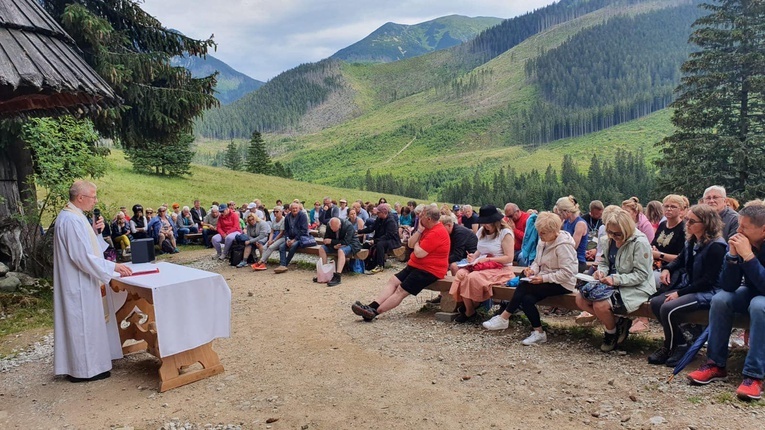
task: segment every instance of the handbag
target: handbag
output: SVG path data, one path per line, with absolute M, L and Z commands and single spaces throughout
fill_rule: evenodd
M 334 262 L 328 262 L 327 264 L 323 264 L 320 259 L 316 262 L 317 276 L 316 282 L 322 283 L 326 283 L 330 281 L 334 274 L 335 270 L 335 266 Z
M 590 281 L 578 288 L 583 298 L 589 301 L 593 302 L 605 300 L 611 297 L 616 292 L 616 288 L 598 281 Z
M 309 235 L 304 235 L 306 236 L 300 236 L 299 239 L 299 247 L 302 248 L 309 247 L 317 245 L 316 239 Z

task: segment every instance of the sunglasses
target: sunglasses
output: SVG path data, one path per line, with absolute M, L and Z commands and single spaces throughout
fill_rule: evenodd
M 607 230 L 607 235 L 608 235 L 615 238 L 620 238 L 624 236 L 622 232 L 614 231 Z
M 689 226 L 692 226 L 698 223 L 700 223 L 703 221 L 697 220 L 687 218 L 683 221 Z

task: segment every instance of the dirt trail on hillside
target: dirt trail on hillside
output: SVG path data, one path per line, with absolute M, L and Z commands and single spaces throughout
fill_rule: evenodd
M 579 339 L 573 333 L 552 328 L 547 345 L 525 347 L 520 344 L 529 328 L 517 322 L 504 332 L 486 332 L 478 325 L 457 325 L 435 321 L 432 311 L 419 312 L 432 293 L 427 291 L 371 323 L 364 323 L 349 310 L 354 300 L 370 301 L 394 270 L 371 276 L 344 276 L 341 286 L 330 288 L 311 283 L 312 271 L 295 269 L 281 275 L 234 268 L 211 262 L 232 288 L 232 337 L 213 343 L 226 369 L 225 373 L 160 394 L 157 390 L 159 361 L 144 353 L 115 361 L 111 379 L 85 384 L 73 384 L 53 376 L 50 354 L 0 374 L 0 428 L 49 429 L 148 428 L 206 428 L 336 429 L 357 428 L 424 429 L 647 428 L 752 428 L 761 425 L 761 409 L 733 400 L 731 395 L 740 381 L 741 357 L 737 356 L 731 364 L 731 381 L 704 387 L 690 387 L 680 378 L 670 386 L 664 383 L 670 369 L 648 365 L 638 343 L 626 354 L 600 354 L 597 339 Z M 209 251 L 186 251 L 168 260 L 174 262 L 209 261 Z M 569 321 L 570 317 L 546 317 L 545 322 Z

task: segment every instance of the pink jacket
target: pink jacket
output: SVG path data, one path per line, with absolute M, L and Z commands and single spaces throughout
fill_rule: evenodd
M 640 213 L 638 219 L 637 225 L 637 229 L 643 233 L 647 238 L 650 245 L 653 242 L 655 234 L 655 230 L 646 216 L 642 213 Z

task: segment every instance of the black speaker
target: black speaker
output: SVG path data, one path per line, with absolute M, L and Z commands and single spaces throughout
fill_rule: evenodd
M 136 239 L 131 242 L 131 247 L 132 263 L 137 264 L 150 262 L 155 260 L 155 253 L 154 240 L 151 238 L 145 238 L 143 239 Z

